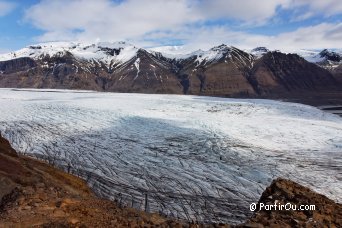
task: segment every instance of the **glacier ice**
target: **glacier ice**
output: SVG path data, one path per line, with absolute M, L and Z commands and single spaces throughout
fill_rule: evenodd
M 209 222 L 224 222 L 237 223 L 243 221 L 250 215 L 249 204 L 258 201 L 263 190 L 277 177 L 289 178 L 328 196 L 338 202 L 342 202 L 342 118 L 307 105 L 267 100 L 229 99 L 221 98 L 177 95 L 159 95 L 107 93 L 83 91 L 20 89 L 0 89 L 0 131 L 12 144 L 17 151 L 45 160 L 54 165 L 84 178 L 97 194 L 115 200 L 122 205 L 144 209 L 147 197 L 149 211 L 156 212 L 177 218 Z

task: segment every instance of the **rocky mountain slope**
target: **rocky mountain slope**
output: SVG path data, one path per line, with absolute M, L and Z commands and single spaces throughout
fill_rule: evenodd
M 154 214 L 149 214 L 129 208 L 122 207 L 116 203 L 96 198 L 83 181 L 76 177 L 58 170 L 42 162 L 26 157 L 18 156 L 6 140 L 0 137 L 0 227 L 115 227 L 202 227 L 232 227 L 227 224 L 190 224 L 170 219 Z M 236 227 L 301 227 L 305 226 L 312 227 L 340 227 L 342 223 L 342 205 L 336 203 L 331 200 L 289 180 L 277 179 L 263 193 L 258 203 L 272 205 L 276 203 L 291 203 L 295 205 L 304 205 L 309 204 L 317 206 L 315 211 L 273 211 L 257 210 L 251 219 Z
M 141 49 L 125 42 L 109 43 L 99 43 L 89 45 L 69 42 L 71 43 L 48 43 L 31 46 L 18 51 L 6 54 L 0 56 L 0 87 L 20 87 L 74 89 L 86 89 L 102 91 L 156 93 L 195 94 L 220 96 L 257 97 L 277 97 L 286 98 L 294 96 L 300 97 L 309 94 L 341 93 L 340 71 L 338 67 L 327 67 L 322 59 L 326 57 L 329 64 L 340 59 L 338 54 L 327 51 L 320 53 L 322 62 L 312 63 L 295 54 L 286 54 L 260 47 L 247 52 L 234 47 L 223 45 L 214 47 L 207 51 L 200 50 L 186 55 L 169 55 L 154 51 Z

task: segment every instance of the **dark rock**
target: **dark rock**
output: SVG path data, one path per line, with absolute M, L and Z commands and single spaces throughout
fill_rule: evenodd
M 329 50 L 325 49 L 319 53 L 320 57 L 325 58 L 327 60 L 336 62 L 340 62 L 342 60 L 342 56 L 341 55 L 337 53 L 332 51 L 327 51 Z
M 1 71 L 5 74 L 17 73 L 18 72 L 22 71 L 26 71 L 34 67 L 36 67 L 37 64 L 36 63 L 33 59 L 24 57 L 26 58 L 19 58 L 11 60 L 5 61 L 0 62 L 0 71 Z

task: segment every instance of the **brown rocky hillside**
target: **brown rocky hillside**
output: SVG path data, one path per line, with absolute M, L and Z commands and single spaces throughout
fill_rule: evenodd
M 283 205 L 290 203 L 296 205 L 296 209 L 299 209 L 300 205 L 315 205 L 315 210 L 304 210 L 300 211 L 286 210 L 256 210 L 254 215 L 248 222 L 243 225 L 243 227 L 277 227 L 281 228 L 302 227 L 342 227 L 342 205 L 334 202 L 323 195 L 317 193 L 301 185 L 289 180 L 279 178 L 273 181 L 271 185 L 265 190 L 259 200 L 257 209 L 262 202 L 265 205 L 274 205 L 275 203 Z

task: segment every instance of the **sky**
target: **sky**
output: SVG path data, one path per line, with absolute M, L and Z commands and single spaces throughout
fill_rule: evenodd
M 93 43 L 99 42 L 126 41 L 140 47 L 150 48 L 164 46 L 175 46 L 182 51 L 202 49 L 208 49 L 216 45 L 225 44 L 235 46 L 242 49 L 250 49 L 261 46 L 288 52 L 303 49 L 342 48 L 342 0 L 0 0 L 0 53 L 17 50 L 31 44 L 55 41 L 71 41 Z

